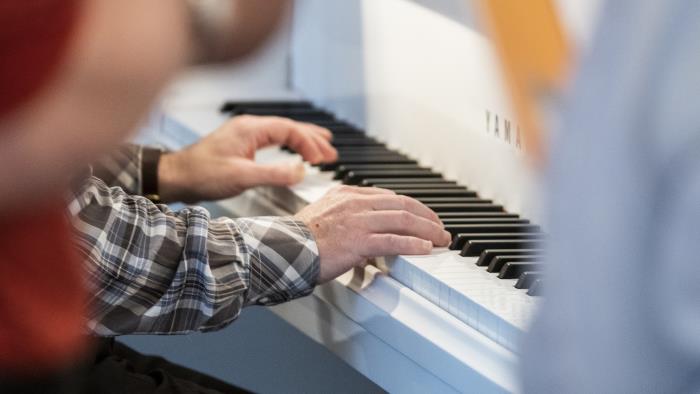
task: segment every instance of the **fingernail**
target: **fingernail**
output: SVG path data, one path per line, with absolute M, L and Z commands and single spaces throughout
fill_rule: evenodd
M 445 241 L 444 243 L 446 244 L 450 242 L 452 237 L 450 233 L 448 231 L 444 231 L 444 236 L 442 237 L 446 240 Z
M 430 252 L 431 249 L 432 251 L 432 242 L 425 240 L 424 239 L 423 244 L 424 250 L 426 250 L 426 252 Z
M 305 174 L 305 168 L 303 164 L 304 163 L 297 163 L 293 165 L 293 169 L 295 182 L 299 182 L 304 178 Z

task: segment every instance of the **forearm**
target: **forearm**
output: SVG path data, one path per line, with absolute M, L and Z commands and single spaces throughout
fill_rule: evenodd
M 190 34 L 192 46 L 192 59 L 194 63 L 218 62 L 238 59 L 249 54 L 270 36 L 284 14 L 287 2 L 283 0 L 254 1 L 250 0 L 187 0 L 191 23 Z
M 144 198 L 128 195 L 118 188 L 110 188 L 93 176 L 78 192 L 70 207 L 77 234 L 77 246 L 86 259 L 89 284 L 93 295 L 90 307 L 90 328 L 99 335 L 116 335 L 134 333 L 150 333 L 169 334 L 221 328 L 235 319 L 245 305 L 270 304 L 286 301 L 310 293 L 315 285 L 319 269 L 318 252 L 314 241 L 304 225 L 289 218 L 211 219 L 206 209 L 194 207 L 175 212 L 162 205 L 156 205 Z

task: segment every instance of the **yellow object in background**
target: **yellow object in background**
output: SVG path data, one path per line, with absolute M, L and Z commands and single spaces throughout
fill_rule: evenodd
M 502 64 L 506 82 L 511 94 L 513 106 L 518 120 L 521 126 L 523 140 L 526 150 L 535 163 L 539 164 L 544 156 L 542 110 L 539 104 L 542 99 L 550 97 L 564 87 L 570 62 L 570 49 L 558 18 L 557 11 L 550 0 L 480 0 L 481 9 L 493 42 Z

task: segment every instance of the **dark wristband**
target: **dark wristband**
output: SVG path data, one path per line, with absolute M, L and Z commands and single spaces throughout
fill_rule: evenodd
M 142 176 L 142 194 L 147 198 L 154 202 L 158 203 L 161 201 L 159 193 L 158 182 L 158 168 L 162 151 L 158 149 L 144 147 L 142 151 L 142 168 L 141 172 Z

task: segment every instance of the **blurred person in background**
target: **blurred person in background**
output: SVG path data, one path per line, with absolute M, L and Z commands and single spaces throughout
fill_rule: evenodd
M 266 38 L 283 13 L 284 1 L 180 1 L 133 4 L 108 0 L 61 2 L 45 0 L 23 6 L 3 4 L 3 18 L 18 29 L 9 32 L 2 44 L 5 55 L 16 58 L 14 72 L 24 76 L 22 68 L 36 60 L 52 66 L 53 74 L 30 99 L 20 100 L 2 119 L 0 129 L 7 132 L 0 149 L 0 184 L 4 187 L 0 202 L 6 213 L 30 206 L 41 222 L 43 216 L 37 205 L 72 184 L 70 208 L 79 252 L 86 261 L 89 304 L 87 325 L 95 334 L 110 336 L 129 333 L 177 333 L 220 328 L 234 320 L 245 305 L 278 303 L 311 293 L 315 285 L 329 280 L 375 255 L 427 253 L 433 244 L 444 245 L 450 240 L 434 213 L 417 202 L 382 190 L 349 188 L 335 190 L 294 217 L 281 218 L 211 219 L 204 208 L 192 207 L 174 212 L 137 194 L 154 194 L 164 201 L 226 198 L 257 184 L 292 184 L 304 174 L 299 166 L 259 166 L 252 161 L 256 149 L 271 144 L 290 144 L 312 163 L 335 159 L 327 130 L 287 120 L 246 117 L 233 120 L 199 143 L 180 152 L 166 153 L 129 144 L 88 168 L 86 164 L 123 140 L 143 118 L 164 85 L 188 62 L 224 61 L 244 56 Z M 33 327 L 35 346 L 46 338 L 71 338 L 64 347 L 69 356 L 54 354 L 56 370 L 81 358 L 76 316 L 81 300 L 75 267 L 41 255 L 21 266 L 7 253 L 0 278 L 25 284 L 25 293 L 2 294 L 3 329 L 19 315 L 37 306 L 51 307 L 75 289 L 77 296 L 64 298 L 71 308 L 55 308 L 52 315 L 71 320 L 72 330 L 63 329 L 40 313 L 0 343 L 7 358 L 28 356 L 23 373 L 36 373 L 31 355 L 10 344 Z M 232 392 L 238 388 L 162 360 L 145 356 L 105 340 L 88 363 L 85 386 L 89 392 Z M 9 245 L 27 256 L 55 239 L 65 245 L 59 233 L 27 233 L 28 243 Z M 42 39 L 55 57 L 26 59 L 16 56 Z M 64 11 L 68 16 L 58 20 L 63 33 L 60 45 L 48 39 L 57 32 L 41 30 Z M 31 83 L 32 76 L 11 82 L 21 85 Z M 21 297 L 35 290 L 44 297 Z M 70 266 L 73 280 L 62 280 Z M 9 225 L 3 231 L 15 235 Z
M 592 48 L 580 68 L 560 134 L 555 136 L 549 170 L 550 264 L 544 302 L 523 347 L 522 373 L 525 393 L 665 393 L 700 392 L 700 263 L 700 113 L 697 102 L 700 92 L 700 3 L 688 0 L 607 1 Z

